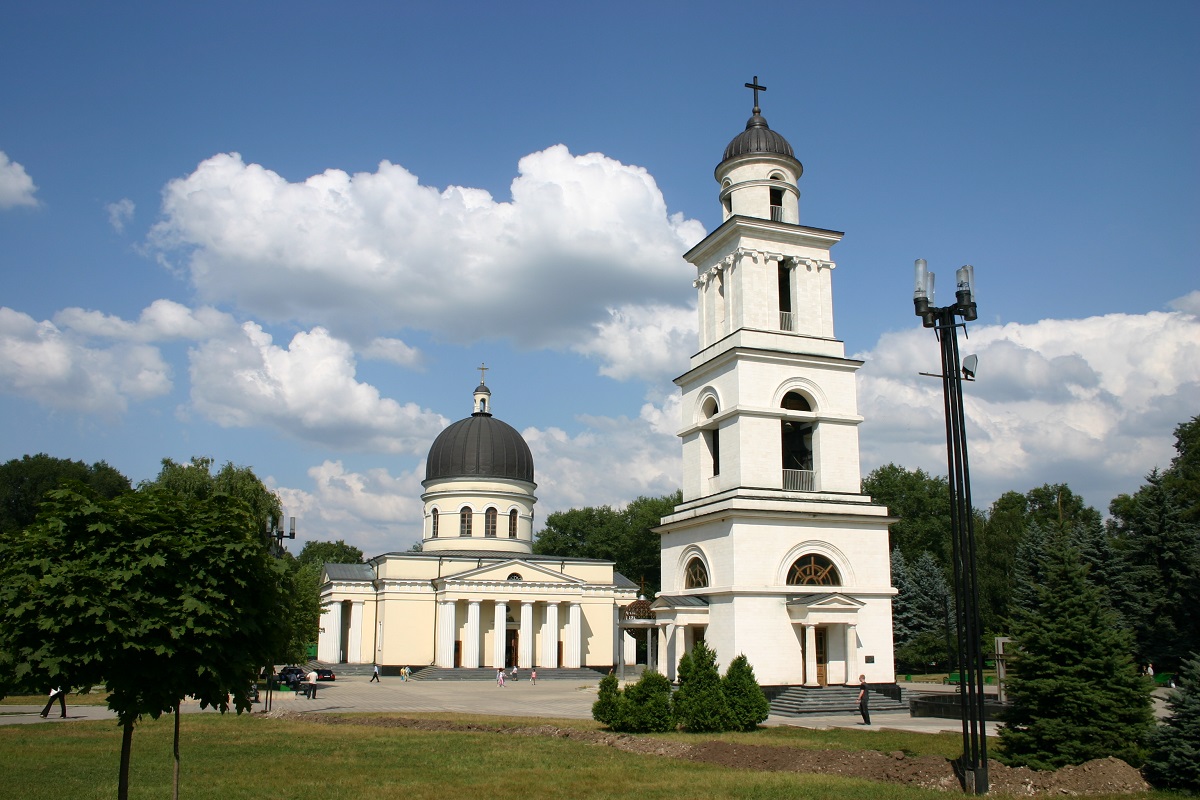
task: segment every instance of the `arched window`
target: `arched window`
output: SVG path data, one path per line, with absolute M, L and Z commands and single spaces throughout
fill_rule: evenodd
M 497 534 L 497 522 L 498 514 L 496 508 L 488 508 L 485 513 L 485 537 L 495 538 Z
M 711 473 L 714 478 L 720 474 L 720 433 L 718 428 L 705 429 L 702 435 L 707 446 L 711 460 Z M 714 397 L 709 397 L 704 400 L 702 407 L 702 413 L 705 419 L 711 419 L 718 413 L 718 405 Z
M 523 580 L 523 579 L 520 573 L 514 573 L 509 574 L 506 580 L 509 581 L 519 581 Z
M 508 532 L 509 539 L 517 539 L 518 512 L 515 508 L 509 511 Z
M 771 220 L 779 222 L 783 222 L 783 198 L 784 194 L 783 189 L 776 187 L 770 187 L 770 200 Z
M 467 506 L 460 511 L 460 536 L 464 537 L 468 537 L 472 536 L 472 518 L 473 516 L 471 508 Z
M 700 558 L 694 557 L 688 563 L 685 572 L 685 589 L 691 589 L 704 588 L 709 585 L 709 579 L 706 567 Z
M 815 476 L 813 440 L 815 425 L 812 421 L 785 419 L 781 422 L 782 450 L 782 468 L 784 472 L 784 490 L 789 491 L 815 491 Z M 785 411 L 812 412 L 812 406 L 807 398 L 796 392 L 789 392 L 784 396 L 781 406 Z
M 435 508 L 431 510 L 431 538 L 438 538 L 439 532 L 439 514 L 438 509 Z
M 841 585 L 841 580 L 835 567 L 829 559 L 817 554 L 808 554 L 798 559 L 790 568 L 787 580 L 788 585 Z

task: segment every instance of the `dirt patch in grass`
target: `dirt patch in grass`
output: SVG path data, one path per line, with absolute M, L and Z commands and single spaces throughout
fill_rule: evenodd
M 308 714 L 282 710 L 262 716 L 312 722 L 320 724 L 400 728 L 436 732 L 465 732 L 564 738 L 589 744 L 613 747 L 627 752 L 668 757 L 738 769 L 825 774 L 932 789 L 962 791 L 951 760 L 935 756 L 911 756 L 899 751 L 889 753 L 867 750 L 806 750 L 785 746 L 737 744 L 718 740 L 700 740 L 693 744 L 645 736 L 563 728 L 548 724 L 510 727 L 391 716 L 345 716 Z M 1109 795 L 1147 792 L 1150 788 L 1137 770 L 1117 758 L 1107 758 L 1053 771 L 1036 772 L 1025 768 L 1013 768 L 989 760 L 990 792 L 1016 796 L 1055 795 Z

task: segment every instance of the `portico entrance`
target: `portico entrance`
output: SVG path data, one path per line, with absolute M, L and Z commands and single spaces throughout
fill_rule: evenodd
M 827 668 L 828 660 L 828 628 L 819 625 L 816 629 L 816 674 L 817 684 L 823 687 L 828 685 L 828 672 Z

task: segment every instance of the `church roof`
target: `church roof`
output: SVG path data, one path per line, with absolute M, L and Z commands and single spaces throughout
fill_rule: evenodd
M 325 563 L 324 569 L 327 579 L 331 581 L 370 581 L 374 579 L 374 571 L 369 564 L 357 564 Z
M 514 428 L 484 411 L 477 411 L 469 417 L 451 424 L 434 441 L 428 454 L 425 480 L 465 477 L 499 477 L 534 482 L 534 468 L 532 455 L 526 442 Z M 476 392 L 489 391 L 482 385 Z
M 792 147 L 782 135 L 770 129 L 765 118 L 756 106 L 746 125 L 745 130 L 733 138 L 725 149 L 722 162 L 744 155 L 761 154 L 777 155 L 796 160 Z

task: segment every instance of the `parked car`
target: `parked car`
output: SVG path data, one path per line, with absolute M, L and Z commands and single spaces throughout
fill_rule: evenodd
M 336 676 L 332 670 L 328 669 L 317 669 L 316 672 L 318 681 L 336 681 Z
M 286 666 L 278 673 L 278 681 L 280 685 L 286 685 L 294 690 L 297 686 L 305 681 L 306 671 L 302 668 L 298 666 Z

